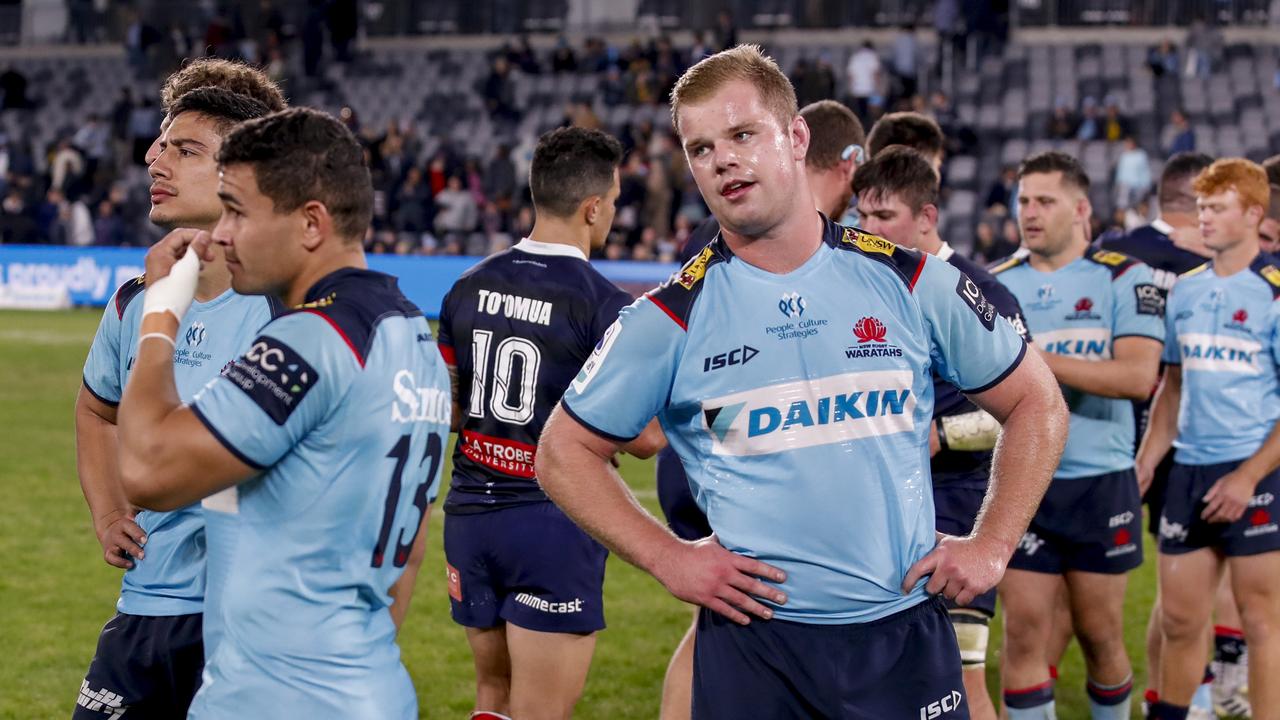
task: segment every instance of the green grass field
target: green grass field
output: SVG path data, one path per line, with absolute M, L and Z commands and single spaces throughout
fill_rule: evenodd
M 0 717 L 25 720 L 69 717 L 101 625 L 112 616 L 121 572 L 104 564 L 76 478 L 72 412 L 84 358 L 100 315 L 95 309 L 48 313 L 0 311 L 0 483 L 5 506 L 0 524 Z M 606 584 L 607 630 L 602 633 L 586 690 L 577 710 L 580 718 L 656 718 L 662 678 L 669 655 L 690 621 L 690 609 L 669 596 L 655 581 L 624 563 L 611 559 Z M 432 517 L 428 554 L 419 578 L 411 613 L 400 638 L 406 664 L 415 679 L 423 718 L 465 718 L 471 709 L 472 671 L 464 634 L 449 618 L 441 542 L 441 513 Z M 1154 593 L 1154 573 L 1151 561 L 1132 576 L 1126 608 L 1126 641 L 1134 664 L 1138 693 L 1144 686 L 1143 630 Z M 1067 720 L 1089 717 L 1079 650 L 1073 645 L 1063 669 L 1058 692 L 1058 717 Z M 647 506 L 657 513 L 651 462 L 631 459 L 623 464 L 624 476 Z M 993 658 L 998 657 L 999 630 L 993 629 Z M 1133 717 L 1138 717 L 1136 692 Z

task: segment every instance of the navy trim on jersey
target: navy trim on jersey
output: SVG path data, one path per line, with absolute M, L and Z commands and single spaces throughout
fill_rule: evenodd
M 288 313 L 304 312 L 316 315 L 326 320 L 346 343 L 363 369 L 378 323 L 389 317 L 418 317 L 423 312 L 401 294 L 394 277 L 373 271 L 357 268 L 342 268 L 324 277 L 308 290 L 304 304 Z
M 1273 294 L 1273 300 L 1280 298 L 1280 269 L 1277 268 L 1272 259 L 1264 253 L 1260 253 L 1249 266 L 1249 269 L 1261 278 L 1270 288 Z
M 566 413 L 580 424 L 600 437 L 616 442 L 623 443 L 628 443 L 635 439 L 638 435 L 628 438 L 611 434 L 596 427 L 582 418 L 562 399 L 559 404 Z
M 1084 258 L 1089 261 L 1107 268 L 1111 273 L 1113 281 L 1120 278 L 1131 268 L 1141 263 L 1137 260 L 1125 254 L 1112 250 L 1099 250 L 1092 252 L 1086 251 Z
M 271 293 L 264 296 L 269 304 L 270 315 L 272 319 L 278 318 L 288 312 L 289 308 L 285 305 L 281 299 Z
M 1029 254 L 1026 250 L 1019 250 L 1012 255 L 989 265 L 986 269 L 994 276 L 1019 266 L 1026 262 Z
M 710 267 L 721 262 L 727 262 L 733 258 L 733 252 L 721 237 L 717 236 L 710 244 L 690 260 L 659 287 L 646 294 L 649 299 L 683 329 L 687 331 L 688 320 L 694 304 L 702 289 L 705 276 Z
M 1027 349 L 1027 343 L 1023 342 L 1018 355 L 1008 368 L 993 380 L 982 386 L 972 389 L 961 389 L 961 392 L 969 395 L 982 393 L 993 388 L 1007 378 L 1021 363 L 1025 357 Z
M 824 242 L 832 248 L 856 252 L 867 258 L 883 263 L 894 270 L 911 293 L 922 272 L 926 259 L 925 253 L 896 245 L 883 238 L 866 232 L 854 227 L 846 227 L 830 221 L 823 216 L 825 224 Z
M 145 288 L 145 276 L 140 275 L 126 282 L 120 286 L 117 291 L 115 301 L 115 307 L 118 315 L 118 319 L 122 320 L 125 311 L 130 302 L 142 292 Z
M 109 400 L 97 392 L 91 387 L 86 378 L 82 377 L 82 386 L 96 399 L 106 405 L 113 407 L 118 407 L 119 401 Z
M 223 435 L 199 409 L 196 405 L 189 405 L 190 409 L 194 415 L 222 445 L 240 461 L 254 469 L 260 471 L 265 470 L 267 466 L 258 463 L 245 455 Z

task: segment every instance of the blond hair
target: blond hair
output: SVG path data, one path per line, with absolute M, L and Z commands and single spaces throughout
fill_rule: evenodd
M 1225 158 L 1214 162 L 1197 176 L 1193 183 L 1193 191 L 1200 196 L 1213 195 L 1234 189 L 1239 196 L 1242 208 L 1246 209 L 1250 206 L 1257 206 L 1261 208 L 1265 217 L 1269 209 L 1271 190 L 1266 172 L 1261 165 L 1243 158 Z
M 674 128 L 680 135 L 679 110 L 684 104 L 694 104 L 710 97 L 726 84 L 735 81 L 746 81 L 756 88 L 765 106 L 777 117 L 785 129 L 799 112 L 795 91 L 790 81 L 772 58 L 764 54 L 759 45 L 745 44 L 720 52 L 703 59 L 687 70 L 676 83 L 671 93 L 671 115 Z

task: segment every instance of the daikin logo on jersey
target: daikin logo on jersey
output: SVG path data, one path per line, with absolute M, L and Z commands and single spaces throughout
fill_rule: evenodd
M 722 455 L 751 456 L 911 431 L 914 427 L 913 413 L 917 402 L 911 388 L 913 374 L 905 369 L 841 374 L 818 379 L 795 381 L 704 400 L 702 404 L 705 425 L 713 439 L 713 452 Z
M 1184 371 L 1193 370 L 1258 375 L 1263 371 L 1256 363 L 1255 356 L 1264 349 L 1260 343 L 1242 338 L 1229 336 L 1197 333 L 1183 333 L 1178 338 Z
M 1035 334 L 1035 343 L 1047 352 L 1059 355 L 1074 356 L 1092 360 L 1110 359 L 1111 355 L 1110 342 L 1112 333 L 1108 328 L 1095 327 L 1091 328 L 1071 328 Z

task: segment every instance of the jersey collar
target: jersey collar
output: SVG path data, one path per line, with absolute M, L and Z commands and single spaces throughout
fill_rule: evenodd
M 1158 217 L 1150 223 L 1150 227 L 1166 236 L 1171 236 L 1173 232 L 1174 228 L 1161 218 Z
M 944 241 L 935 255 L 941 261 L 948 262 L 955 252 L 953 248 L 948 243 Z
M 532 254 L 548 256 L 560 256 L 576 258 L 586 261 L 587 257 L 579 248 L 565 244 L 557 243 L 547 243 L 535 241 L 527 237 L 521 239 L 512 249 Z

